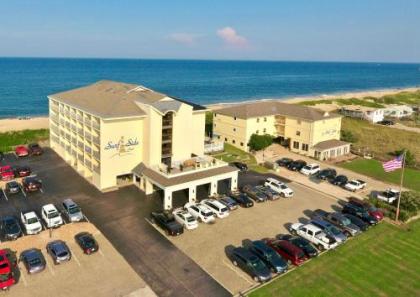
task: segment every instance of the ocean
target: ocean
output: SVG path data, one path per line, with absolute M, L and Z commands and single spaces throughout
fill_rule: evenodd
M 210 104 L 224 102 L 237 102 L 265 98 L 284 98 L 392 88 L 400 88 L 420 86 L 420 64 L 305 62 L 238 61 L 172 60 L 112 59 L 78 59 L 56 58 L 0 58 L 0 118 L 44 115 L 48 113 L 47 95 L 92 83 L 104 79 L 140 84 L 158 91 L 199 104 Z

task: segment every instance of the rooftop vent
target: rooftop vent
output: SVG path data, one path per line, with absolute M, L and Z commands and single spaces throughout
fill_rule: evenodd
M 134 88 L 128 91 L 127 90 L 127 94 L 131 93 L 132 92 L 142 92 L 149 91 L 149 89 L 145 87 L 141 86 L 138 86 Z
M 329 112 L 324 112 L 324 117 L 328 117 L 329 116 Z

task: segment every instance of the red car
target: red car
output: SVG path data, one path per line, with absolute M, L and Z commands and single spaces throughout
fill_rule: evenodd
M 22 185 L 25 192 L 34 192 L 42 189 L 42 182 L 38 179 L 34 177 L 24 177 L 22 181 Z
M 0 172 L 1 180 L 6 181 L 8 181 L 14 179 L 15 175 L 13 170 L 11 166 L 8 165 L 0 167 Z
M 13 269 L 11 263 L 11 262 L 8 257 L 9 256 L 7 251 L 5 250 L 0 250 L 0 289 L 4 290 L 15 284 L 16 281 L 14 277 Z
M 302 250 L 288 241 L 284 240 L 270 239 L 266 241 L 267 246 L 268 245 L 272 248 L 283 258 L 294 265 L 298 266 L 304 263 L 308 258 Z
M 20 146 L 16 146 L 15 151 L 16 156 L 20 157 L 24 157 L 29 155 L 29 151 L 27 147 L 23 145 L 18 145 Z
M 31 171 L 30 167 L 26 166 L 19 166 L 14 168 L 15 177 L 26 177 L 31 175 Z
M 368 214 L 374 217 L 379 221 L 383 219 L 384 215 L 382 211 L 378 209 L 374 206 L 369 203 L 369 202 L 359 199 L 355 197 L 350 197 L 349 199 L 349 203 L 360 209 L 361 212 L 368 212 Z

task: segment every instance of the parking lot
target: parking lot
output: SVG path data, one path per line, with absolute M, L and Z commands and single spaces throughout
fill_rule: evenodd
M 176 246 L 187 254 L 222 285 L 234 295 L 256 285 L 251 277 L 232 264 L 227 255 L 232 248 L 243 245 L 252 240 L 275 237 L 276 235 L 288 233 L 286 228 L 290 223 L 301 222 L 307 222 L 312 210 L 319 208 L 327 210 L 336 210 L 338 206 L 335 198 L 317 191 L 311 188 L 291 181 L 288 185 L 295 191 L 294 198 L 282 198 L 276 201 L 270 201 L 255 204 L 255 206 L 249 209 L 241 208 L 230 213 L 229 217 L 222 219 L 217 219 L 216 223 L 211 225 L 201 224 L 197 229 L 190 231 L 186 230 L 182 236 L 169 238 Z M 266 177 L 256 174 L 241 174 L 241 184 L 259 183 Z

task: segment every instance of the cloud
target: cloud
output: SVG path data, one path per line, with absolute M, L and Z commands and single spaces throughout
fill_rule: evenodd
M 244 37 L 239 35 L 234 28 L 230 27 L 225 27 L 223 28 L 218 30 L 217 33 L 218 36 L 223 39 L 226 44 L 232 46 L 239 47 L 243 47 L 247 45 L 248 44 L 248 40 Z
M 190 46 L 196 44 L 196 41 L 199 36 L 200 38 L 200 35 L 188 33 L 174 33 L 170 35 L 169 34 L 169 39 L 177 43 L 186 45 Z

